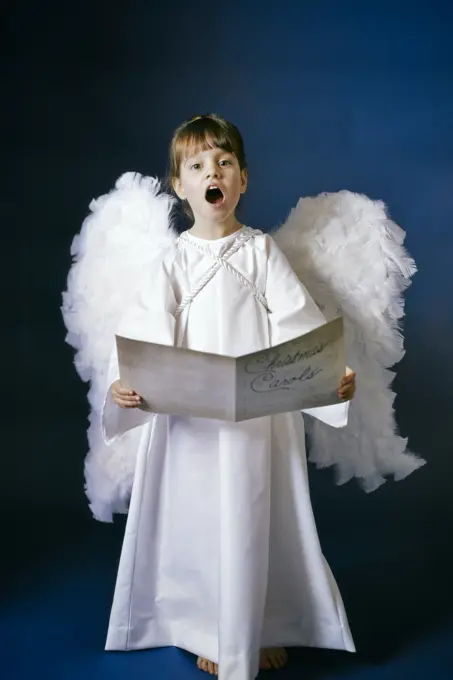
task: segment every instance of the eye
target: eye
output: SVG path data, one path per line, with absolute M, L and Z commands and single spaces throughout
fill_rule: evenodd
M 223 159 L 225 160 L 221 160 L 219 164 L 222 166 L 227 165 L 231 165 L 231 161 L 227 159 Z
M 196 170 L 200 169 L 201 165 L 200 163 L 195 163 L 190 166 L 191 171 L 192 170 Z

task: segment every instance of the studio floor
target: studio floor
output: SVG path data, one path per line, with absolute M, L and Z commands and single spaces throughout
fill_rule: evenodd
M 4 680 L 28 680 L 38 675 L 46 680 L 149 680 L 194 680 L 205 676 L 197 669 L 194 657 L 177 649 L 169 649 L 124 653 L 105 653 L 103 648 L 124 525 L 122 517 L 111 525 L 100 524 L 87 517 L 75 517 L 68 513 L 45 512 L 41 510 L 17 515 L 14 524 L 4 528 L 4 549 L 2 561 L 2 599 L 0 609 L 0 677 Z M 284 670 L 261 673 L 260 677 L 277 677 L 283 680 L 347 679 L 362 680 L 451 680 L 453 676 L 453 602 L 451 582 L 453 562 L 448 538 L 436 532 L 436 520 L 411 528 L 396 519 L 393 526 L 370 528 L 361 538 L 357 532 L 335 537 L 323 528 L 320 532 L 328 559 L 340 585 L 358 650 L 356 655 L 318 650 L 291 650 L 288 666 Z

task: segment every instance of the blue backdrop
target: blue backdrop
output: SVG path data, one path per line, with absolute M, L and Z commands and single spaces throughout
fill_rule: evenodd
M 246 223 L 266 230 L 278 224 L 301 195 L 345 188 L 385 200 L 394 218 L 408 233 L 406 244 L 420 269 L 407 295 L 406 339 L 407 354 L 399 368 L 397 414 L 403 433 L 409 435 L 412 447 L 426 456 L 430 465 L 401 486 L 375 494 L 389 498 L 411 490 L 433 504 L 448 498 L 453 432 L 452 404 L 453 362 L 451 356 L 453 325 L 453 234 L 451 218 L 453 203 L 453 49 L 449 34 L 453 12 L 435 1 L 397 12 L 395 4 L 314 2 L 293 3 L 212 3 L 205 9 L 182 3 L 149 8 L 145 2 L 130 2 L 127 8 L 101 3 L 68 6 L 47 2 L 24 6 L 11 15 L 12 55 L 9 83 L 13 95 L 5 150 L 11 179 L 16 180 L 8 197 L 18 267 L 12 272 L 16 320 L 10 331 L 20 353 L 22 374 L 13 381 L 23 399 L 29 388 L 38 389 L 39 400 L 25 410 L 30 438 L 20 444 L 21 482 L 4 490 L 23 502 L 55 502 L 81 508 L 84 504 L 81 476 L 84 445 L 85 389 L 73 372 L 71 348 L 65 346 L 59 308 L 70 261 L 69 246 L 87 211 L 90 199 L 109 190 L 120 173 L 131 170 L 163 177 L 167 166 L 167 148 L 173 129 L 182 119 L 198 112 L 214 111 L 237 122 L 246 139 L 251 183 L 241 213 Z
M 15 507 L 64 511 L 89 517 L 83 492 L 83 461 L 86 451 L 86 388 L 76 376 L 59 309 L 70 261 L 69 248 L 93 197 L 109 191 L 118 175 L 130 170 L 161 176 L 166 172 L 168 143 L 175 126 L 190 115 L 212 111 L 233 120 L 243 132 L 249 161 L 250 185 L 243 207 L 244 222 L 268 230 L 282 220 L 300 196 L 345 188 L 386 201 L 394 219 L 407 231 L 406 245 L 420 268 L 407 295 L 405 328 L 407 354 L 398 371 L 396 412 L 402 433 L 409 436 L 411 448 L 427 459 L 428 465 L 404 482 L 388 485 L 367 497 L 352 484 L 339 489 L 332 484 L 331 472 L 311 472 L 313 500 L 325 549 L 338 569 L 351 569 L 351 593 L 362 578 L 388 568 L 387 589 L 396 594 L 402 582 L 414 587 L 432 554 L 444 566 L 452 556 L 444 537 L 452 528 L 451 500 L 453 439 L 453 303 L 453 45 L 451 38 L 453 7 L 448 2 L 411 3 L 405 10 L 395 2 L 298 2 L 158 3 L 139 2 L 117 3 L 80 1 L 76 3 L 18 2 L 8 13 L 10 58 L 4 63 L 8 91 L 3 154 L 8 168 L 7 223 L 3 228 L 8 240 L 5 265 L 11 286 L 4 308 L 12 315 L 4 330 L 18 354 L 18 364 L 5 366 L 6 381 L 15 392 L 2 418 L 14 455 L 5 456 L 8 483 L 2 489 L 3 501 Z M 434 576 L 437 584 L 449 582 L 445 566 Z M 441 595 L 427 587 L 423 591 L 426 602 Z M 405 569 L 398 571 L 395 565 L 405 554 Z

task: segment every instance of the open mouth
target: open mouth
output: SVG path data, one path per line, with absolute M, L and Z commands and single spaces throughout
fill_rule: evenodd
M 217 187 L 209 187 L 206 192 L 205 198 L 210 204 L 215 205 L 219 205 L 224 201 L 224 196 L 221 190 Z

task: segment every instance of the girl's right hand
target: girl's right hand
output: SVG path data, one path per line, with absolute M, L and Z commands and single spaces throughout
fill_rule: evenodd
M 141 401 L 141 398 L 135 391 L 123 388 L 119 380 L 113 383 L 111 389 L 113 400 L 119 407 L 124 408 L 134 408 L 140 405 Z

